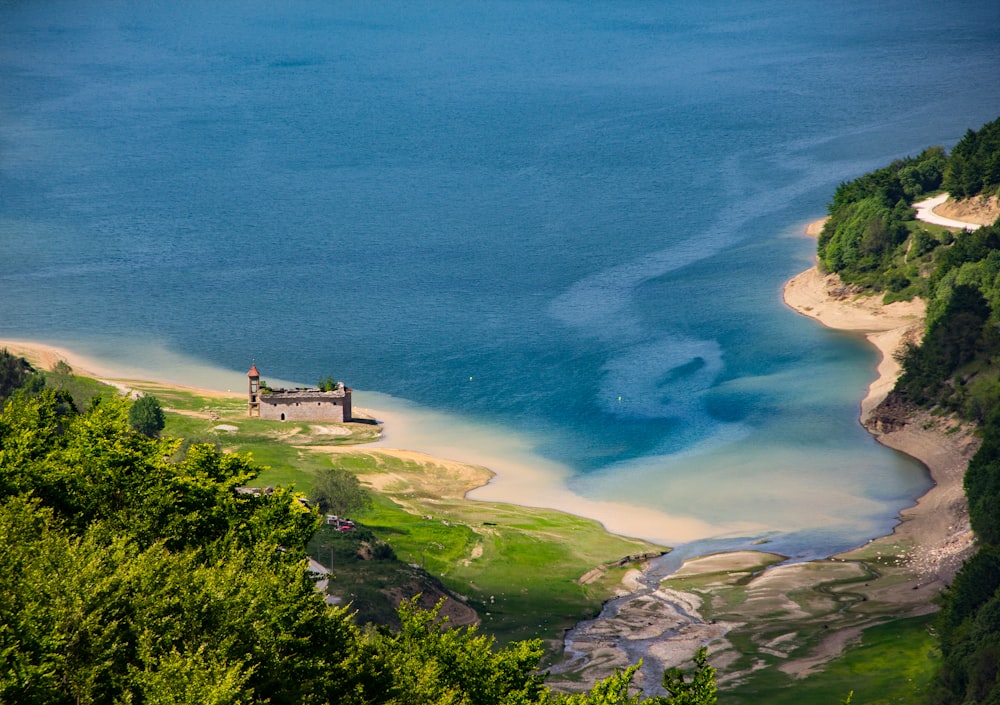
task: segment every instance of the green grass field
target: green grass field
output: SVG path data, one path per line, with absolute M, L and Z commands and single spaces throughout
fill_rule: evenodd
M 802 679 L 794 679 L 775 669 L 761 670 L 734 688 L 722 690 L 719 700 L 725 705 L 799 705 L 803 703 L 836 705 L 853 691 L 852 705 L 914 705 L 924 702 L 938 658 L 935 640 L 930 630 L 934 619 L 932 615 L 894 621 L 865 630 L 860 644 L 849 648 L 844 655 L 832 661 L 820 672 Z
M 335 466 L 354 472 L 365 481 L 381 476 L 395 478 L 376 494 L 372 509 L 353 518 L 391 546 L 401 561 L 425 569 L 450 589 L 466 597 L 481 616 L 484 629 L 503 642 L 536 637 L 545 639 L 553 652 L 561 648 L 562 631 L 595 614 L 623 577 L 625 567 L 602 568 L 584 585 L 578 579 L 594 569 L 632 555 L 666 550 L 645 542 L 611 535 L 597 522 L 549 510 L 465 500 L 464 493 L 478 484 L 431 459 L 416 461 L 373 450 L 363 444 L 376 438 L 379 428 L 370 422 L 344 424 L 350 435 L 316 433 L 317 424 L 269 421 L 247 418 L 245 404 L 240 398 L 202 397 L 193 392 L 137 382 L 134 387 L 157 397 L 165 407 L 167 423 L 162 435 L 215 444 L 227 451 L 249 454 L 262 469 L 254 485 L 291 486 L 308 495 L 317 471 Z M 471 472 L 485 482 L 489 475 L 480 470 Z M 375 566 L 368 566 L 369 573 L 386 578 Z M 357 599 L 359 589 L 354 575 L 351 590 Z M 330 582 L 332 592 L 339 588 L 336 578 Z

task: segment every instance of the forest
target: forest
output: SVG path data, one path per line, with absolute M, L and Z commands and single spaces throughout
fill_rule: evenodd
M 700 652 L 692 678 L 674 670 L 663 675 L 668 696 L 641 700 L 630 692 L 635 667 L 597 684 L 590 692 L 570 696 L 549 691 L 538 668 L 544 650 L 537 639 L 500 646 L 474 627 L 450 628 L 436 609 L 421 610 L 413 599 L 399 605 L 399 629 L 357 625 L 348 607 L 328 606 L 305 559 L 307 543 L 321 525 L 318 511 L 289 489 L 257 494 L 239 492 L 259 471 L 247 458 L 204 444 L 189 444 L 136 430 L 135 401 L 95 396 L 82 412 L 68 393 L 48 387 L 27 362 L 4 351 L 0 355 L 0 541 L 0 703 L 333 703 L 356 704 L 707 703 L 715 702 L 714 672 Z

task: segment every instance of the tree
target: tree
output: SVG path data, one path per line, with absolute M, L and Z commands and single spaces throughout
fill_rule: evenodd
M 165 420 L 161 405 L 155 397 L 146 395 L 136 400 L 129 411 L 128 420 L 132 429 L 146 436 L 155 437 L 165 427 Z
M 34 378 L 41 382 L 41 378 L 37 376 L 34 369 L 25 358 L 10 353 L 7 349 L 3 347 L 0 351 L 0 408 L 4 400 L 17 390 L 22 388 Z
M 313 487 L 312 498 L 317 504 L 321 512 L 345 516 L 370 507 L 372 502 L 369 493 L 360 483 L 356 476 L 345 470 L 338 468 L 323 469 L 318 473 Z
M 398 611 L 401 627 L 399 633 L 375 632 L 365 647 L 364 660 L 372 666 L 372 677 L 365 685 L 367 698 L 396 705 L 526 705 L 539 702 L 543 695 L 543 677 L 536 670 L 543 654 L 541 642 L 536 640 L 518 642 L 497 650 L 493 637 L 480 635 L 475 627 L 448 629 L 447 618 L 438 616 L 443 601 L 430 611 L 419 609 L 417 597 L 400 603 Z
M 662 683 L 670 696 L 664 702 L 673 705 L 716 705 L 717 699 L 715 677 L 715 668 L 707 664 L 707 651 L 706 647 L 700 647 L 694 656 L 695 671 L 692 675 L 690 681 L 686 681 L 684 674 L 679 668 L 670 668 L 664 673 Z
M 329 375 L 319 380 L 317 385 L 320 390 L 328 392 L 336 390 L 339 386 L 337 380 L 333 376 Z

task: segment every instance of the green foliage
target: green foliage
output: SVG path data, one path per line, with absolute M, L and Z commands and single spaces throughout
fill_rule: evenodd
M 939 241 L 925 228 L 920 227 L 911 234 L 911 245 L 909 254 L 911 257 L 918 258 L 932 251 L 939 245 Z
M 928 150 L 914 160 L 904 160 L 838 187 L 830 207 L 830 216 L 818 243 L 819 262 L 849 283 L 892 292 L 919 291 L 928 301 L 924 340 L 908 346 L 900 357 L 903 369 L 893 394 L 915 404 L 951 412 L 979 423 L 985 441 L 970 463 L 964 480 L 971 523 L 982 548 L 966 563 L 943 598 L 939 626 L 943 664 L 930 702 L 956 704 L 1000 701 L 1000 492 L 1000 375 L 995 364 L 1000 358 L 1000 229 L 997 225 L 954 236 L 910 223 L 907 206 L 915 197 L 942 186 L 958 199 L 997 192 L 1000 187 L 1000 118 L 976 131 L 970 130 L 947 158 L 939 147 Z
M 879 266 L 887 253 L 897 243 L 889 227 L 891 210 L 884 205 L 879 198 L 874 196 L 854 202 L 846 203 L 835 211 L 825 225 L 819 240 L 819 258 L 825 268 L 832 272 L 857 271 L 869 271 Z
M 325 376 L 318 381 L 317 386 L 321 391 L 335 391 L 339 385 L 336 379 L 332 376 Z
M 984 352 L 993 347 L 986 325 L 991 316 L 991 310 L 984 297 L 976 287 L 968 285 L 955 285 L 949 292 L 941 312 L 932 317 L 929 313 L 927 328 L 922 345 L 908 347 L 903 358 L 904 372 L 897 383 L 897 389 L 902 392 L 912 401 L 919 404 L 942 399 L 942 388 L 959 368 L 971 362 Z
M 1000 357 L 1000 229 L 996 225 L 958 235 L 953 242 L 941 241 L 944 246 L 934 249 L 926 236 L 912 239 L 911 253 L 932 251 L 935 262 L 928 280 L 928 304 L 925 336 L 920 345 L 910 345 L 902 357 L 903 372 L 894 391 L 910 402 L 949 411 L 979 423 L 984 442 L 970 462 L 964 479 L 971 525 L 980 543 L 979 551 L 959 570 L 950 589 L 943 596 L 938 625 L 943 662 L 929 701 L 945 704 L 1000 702 L 1000 510 L 1000 373 L 995 366 Z M 1000 183 L 1000 119 L 975 132 L 970 130 L 955 147 L 944 171 L 944 187 L 955 197 L 963 198 L 996 191 Z
M 671 705 L 716 705 L 717 699 L 715 680 L 715 669 L 707 664 L 707 651 L 706 647 L 700 647 L 694 658 L 695 670 L 690 680 L 686 680 L 683 672 L 679 669 L 675 668 L 667 670 L 663 676 L 662 685 L 669 695 L 665 702 Z
M 942 148 L 933 146 L 914 158 L 907 158 L 839 186 L 829 207 L 830 216 L 818 240 L 818 260 L 825 270 L 838 273 L 846 282 L 882 290 L 901 292 L 910 286 L 912 277 L 906 273 L 905 266 L 909 258 L 918 258 L 932 251 L 938 245 L 924 233 L 916 247 L 905 248 L 909 233 L 908 222 L 913 220 L 913 211 L 910 205 L 915 198 L 940 187 L 943 169 L 947 159 Z
M 130 426 L 137 432 L 150 437 L 155 436 L 164 428 L 165 418 L 161 405 L 155 397 L 148 395 L 144 395 L 135 401 L 130 408 L 128 417 Z
M 943 187 L 957 198 L 964 198 L 983 193 L 995 192 L 1000 184 L 1000 118 L 985 125 L 977 131 L 969 130 L 953 149 L 944 173 Z
M 638 705 L 640 700 L 639 696 L 632 694 L 632 681 L 639 668 L 638 666 L 633 666 L 623 671 L 617 671 L 611 676 L 595 684 L 590 692 L 556 699 L 553 701 L 567 705 Z M 663 701 L 659 698 L 641 701 L 645 703 L 659 703 Z
M 944 149 L 939 146 L 929 148 L 920 154 L 916 159 L 904 160 L 897 172 L 898 179 L 908 202 L 912 202 L 918 198 L 934 191 L 941 187 L 944 172 L 947 167 L 948 159 Z
M 315 501 L 321 512 L 334 514 L 345 517 L 373 506 L 369 492 L 360 483 L 355 475 L 345 470 L 338 468 L 326 468 L 317 473 L 313 486 L 311 498 Z
M 0 506 L 6 560 L 0 566 L 0 581 L 5 587 L 0 605 L 0 671 L 9 675 L 0 685 L 0 702 L 247 702 L 269 696 L 272 702 L 328 702 L 350 680 L 342 653 L 357 635 L 341 611 L 329 609 L 318 597 L 303 564 L 284 560 L 268 545 L 228 552 L 225 557 L 206 564 L 197 551 L 170 552 L 160 543 L 144 548 L 122 534 L 110 535 L 99 523 L 75 537 L 60 526 L 52 512 L 24 498 L 13 498 Z
M 366 645 L 364 657 L 372 666 L 373 677 L 369 685 L 384 701 L 402 705 L 423 705 L 433 703 L 462 703 L 470 705 L 537 703 L 543 693 L 542 677 L 535 673 L 543 652 L 539 641 L 520 642 L 502 650 L 495 650 L 493 638 L 479 635 L 474 627 L 459 629 L 446 629 L 446 618 L 439 618 L 439 607 L 429 611 L 420 610 L 415 599 L 400 604 L 399 615 L 402 626 L 398 632 L 377 631 Z
M 943 657 L 943 661 L 936 683 L 934 701 L 944 703 L 968 703 L 995 702 L 1000 690 L 998 682 L 998 665 L 1000 661 L 1000 595 L 997 591 L 1000 586 L 1000 551 L 994 546 L 985 546 L 962 567 L 952 587 L 942 598 L 943 608 L 939 618 L 939 626 Z
M 1000 513 L 997 509 L 1000 498 L 1000 430 L 997 423 L 997 415 L 992 415 L 983 429 L 984 441 L 980 448 L 970 461 L 964 479 L 964 485 L 969 504 L 970 523 L 982 542 L 989 544 L 1000 544 Z
M 36 392 L 38 385 L 43 384 L 42 379 L 26 359 L 12 354 L 4 347 L 0 352 L 0 408 L 2 408 L 4 401 L 12 394 L 30 384 Z
M 962 411 L 965 417 L 979 424 L 984 424 L 1000 410 L 1000 371 L 991 370 L 976 377 L 965 388 L 966 398 L 965 405 Z
M 413 601 L 400 606 L 400 631 L 359 631 L 345 610 L 326 606 L 303 559 L 307 540 L 318 528 L 318 517 L 286 489 L 258 495 L 239 491 L 258 472 L 244 456 L 224 454 L 212 445 L 192 444 L 182 460 L 170 461 L 180 441 L 138 435 L 129 428 L 129 403 L 121 398 L 100 399 L 81 414 L 50 388 L 34 396 L 14 395 L 0 415 L 0 669 L 0 703 L 341 703 L 345 705 L 581 703 L 637 703 L 629 692 L 633 669 L 599 684 L 587 695 L 564 696 L 548 692 L 537 669 L 543 652 L 539 640 L 502 647 L 473 629 L 447 629 L 437 610 L 421 612 Z

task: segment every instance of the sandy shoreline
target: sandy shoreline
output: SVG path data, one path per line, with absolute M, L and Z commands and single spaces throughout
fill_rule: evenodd
M 486 437 L 479 438 L 474 427 L 462 430 L 477 442 L 474 454 L 446 445 L 410 446 L 450 421 L 427 410 L 364 409 L 376 418 L 388 421 L 388 438 L 376 444 L 383 450 L 409 449 L 502 473 L 504 482 L 490 482 L 470 493 L 470 498 L 546 507 L 600 520 L 611 533 L 648 538 L 650 526 L 660 525 L 683 542 L 713 534 L 713 528 L 651 510 L 584 498 L 565 489 L 565 468 L 537 468 L 529 449 L 507 440 L 495 448 Z M 834 275 L 823 275 L 814 266 L 790 280 L 783 290 L 784 301 L 789 307 L 829 327 L 861 334 L 882 353 L 876 377 L 861 404 L 861 421 L 868 426 L 873 409 L 886 397 L 900 371 L 892 353 L 907 339 L 919 339 L 925 308 L 921 300 L 883 305 L 874 297 L 857 296 Z M 902 514 L 903 523 L 896 527 L 896 534 L 904 533 L 916 544 L 938 547 L 953 544 L 952 537 L 942 535 L 942 526 L 924 530 L 932 523 L 925 515 L 937 513 L 944 506 L 954 508 L 958 516 L 943 523 L 944 528 L 962 525 L 961 474 L 965 464 L 955 461 L 967 441 L 962 433 L 945 436 L 935 429 L 918 429 L 911 425 L 888 433 L 872 430 L 882 443 L 917 459 L 926 465 L 936 486 Z M 0 346 L 25 357 L 44 370 L 63 359 L 77 372 L 120 385 L 131 380 L 162 382 L 207 395 L 241 396 L 241 391 L 231 392 L 181 385 L 143 370 L 128 370 L 60 346 L 29 340 L 0 340 Z M 817 236 L 824 221 L 809 223 L 806 234 Z M 234 384 L 232 372 L 218 381 L 225 386 Z
M 384 426 L 384 437 L 374 444 L 380 451 L 401 455 L 413 451 L 450 462 L 489 469 L 487 480 L 466 495 L 470 499 L 550 509 L 599 521 L 610 534 L 638 538 L 666 547 L 730 531 L 733 527 L 719 527 L 692 517 L 671 515 L 655 509 L 614 501 L 592 499 L 578 494 L 566 487 L 570 469 L 534 453 L 532 439 L 511 433 L 502 434 L 463 419 L 378 393 L 355 391 L 355 410 L 379 421 Z M 21 339 L 0 339 L 0 347 L 23 356 L 40 369 L 49 370 L 59 359 L 67 362 L 77 374 L 95 378 L 125 390 L 131 383 L 151 382 L 160 383 L 206 396 L 242 397 L 246 376 L 227 370 L 197 369 L 198 385 L 184 385 L 162 372 L 166 367 L 151 369 L 112 364 L 63 346 Z M 179 358 L 182 371 L 188 361 Z M 292 385 L 290 380 L 270 380 Z M 361 404 L 362 399 L 371 400 L 372 404 Z
M 900 372 L 900 366 L 893 356 L 905 340 L 920 340 L 926 306 L 920 299 L 883 305 L 879 296 L 858 296 L 851 288 L 844 285 L 836 275 L 824 275 L 815 266 L 796 276 L 785 285 L 783 293 L 785 303 L 796 311 L 834 329 L 859 333 L 880 352 L 881 359 L 877 368 L 877 377 L 871 384 L 861 404 L 861 422 L 865 423 L 875 407 L 886 398 Z
M 969 429 L 926 415 L 919 415 L 901 427 L 886 425 L 874 412 L 892 389 L 902 369 L 893 356 L 907 341 L 920 342 L 926 307 L 921 299 L 882 305 L 880 296 L 859 295 L 833 274 L 824 275 L 814 266 L 790 280 L 784 287 L 783 300 L 792 309 L 831 328 L 860 333 L 881 353 L 877 374 L 860 406 L 860 421 L 879 442 L 918 460 L 927 467 L 934 486 L 912 506 L 901 511 L 900 522 L 889 537 L 908 546 L 920 571 L 927 579 L 943 586 L 948 583 L 972 545 L 962 481 L 967 464 L 977 445 Z M 806 234 L 818 235 L 824 220 L 810 224 Z M 848 558 L 864 549 L 843 554 Z

